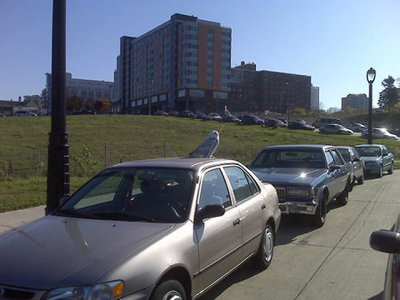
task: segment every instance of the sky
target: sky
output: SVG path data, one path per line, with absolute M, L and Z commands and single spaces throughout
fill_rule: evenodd
M 256 63 L 257 69 L 299 74 L 311 76 L 312 84 L 320 88 L 320 100 L 324 109 L 341 106 L 341 98 L 351 93 L 369 93 L 366 72 L 372 66 L 377 72 L 373 96 L 375 107 L 382 87 L 381 82 L 390 75 L 396 78 L 400 78 L 400 0 L 392 0 L 225 0 L 67 0 L 67 42 L 66 58 L 67 70 L 74 78 L 113 81 L 113 73 L 116 67 L 116 58 L 119 53 L 119 40 L 121 36 L 139 36 L 166 21 L 175 13 L 193 15 L 204 20 L 214 21 L 232 29 L 232 67 L 239 65 L 241 61 Z M 0 0 L 0 100 L 17 100 L 19 96 L 40 94 L 45 85 L 45 72 L 51 72 L 52 0 Z

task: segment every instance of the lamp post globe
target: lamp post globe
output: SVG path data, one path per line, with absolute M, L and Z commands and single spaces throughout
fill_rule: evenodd
M 368 124 L 368 144 L 372 144 L 372 85 L 376 77 L 376 70 L 371 67 L 367 72 L 366 74 L 367 80 L 369 84 L 369 105 Z

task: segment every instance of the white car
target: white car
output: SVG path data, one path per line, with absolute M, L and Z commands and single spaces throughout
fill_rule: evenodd
M 353 131 L 347 128 L 342 125 L 338 124 L 330 124 L 322 126 L 319 128 L 320 133 L 324 133 L 341 134 L 345 134 L 352 135 L 353 133 Z
M 372 131 L 372 139 L 387 139 L 398 140 L 399 138 L 398 136 L 389 132 L 388 132 L 386 128 L 373 128 Z M 362 137 L 368 138 L 368 130 L 367 130 L 363 132 L 362 133 Z
M 367 127 L 361 123 L 357 123 L 353 122 L 349 125 L 347 126 L 345 126 L 349 129 L 355 132 L 362 132 L 368 129 L 367 128 Z

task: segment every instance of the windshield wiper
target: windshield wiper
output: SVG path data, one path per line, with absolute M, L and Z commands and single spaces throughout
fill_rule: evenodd
M 90 214 L 86 214 L 78 211 L 74 209 L 57 209 L 53 214 L 53 215 L 70 217 L 74 217 L 91 218 L 96 218 L 94 215 Z
M 98 217 L 115 220 L 133 221 L 137 221 L 156 222 L 160 222 L 160 220 L 154 218 L 139 216 L 137 216 L 122 212 L 97 212 L 99 213 L 94 213 L 91 215 Z

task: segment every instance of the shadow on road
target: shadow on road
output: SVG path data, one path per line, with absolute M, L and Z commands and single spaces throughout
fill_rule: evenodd
M 227 289 L 231 286 L 237 283 L 252 277 L 263 271 L 261 271 L 256 269 L 252 266 L 250 262 L 246 262 L 221 282 L 213 288 L 198 299 L 201 300 L 205 300 L 214 299 L 223 293 Z

